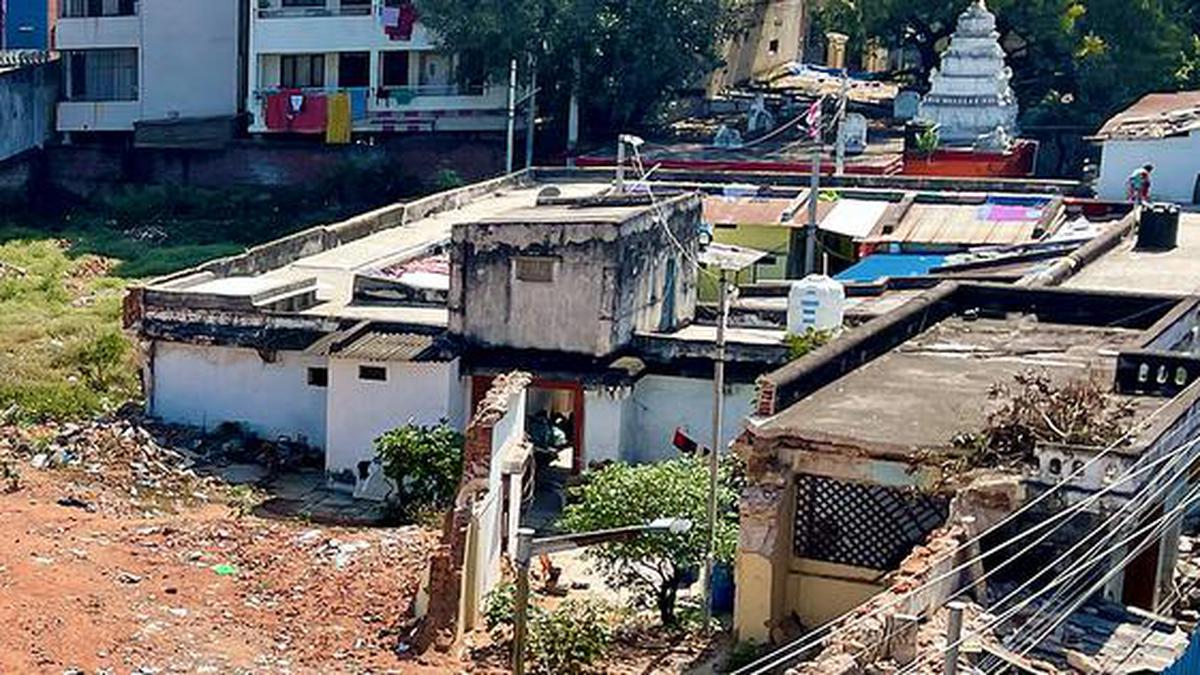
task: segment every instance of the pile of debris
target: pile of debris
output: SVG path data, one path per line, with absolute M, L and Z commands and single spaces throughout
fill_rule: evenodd
M 181 499 L 187 501 L 209 499 L 208 489 L 212 481 L 197 474 L 195 469 L 199 456 L 184 448 L 165 445 L 156 440 L 155 434 L 136 417 L 118 416 L 83 422 L 45 423 L 31 426 L 12 424 L 0 425 L 0 457 L 14 458 L 35 469 L 65 468 L 79 471 L 92 482 L 126 491 L 132 498 Z

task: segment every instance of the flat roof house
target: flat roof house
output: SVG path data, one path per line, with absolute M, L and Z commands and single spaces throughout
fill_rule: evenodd
M 651 461 L 675 455 L 674 434 L 681 427 L 707 445 L 710 430 L 715 327 L 695 319 L 701 204 L 697 195 L 684 191 L 659 197 L 613 194 L 609 182 L 538 183 L 533 173 L 523 173 L 375 211 L 337 224 L 319 227 L 153 282 L 130 293 L 126 316 L 145 344 L 149 411 L 167 420 L 211 427 L 225 421 L 238 422 L 264 439 L 285 436 L 324 450 L 328 472 L 355 481 L 363 463 L 374 459 L 373 440 L 387 430 L 409 423 L 434 424 L 443 418 L 460 427 L 495 377 L 519 367 L 532 375 L 527 414 L 555 420 L 576 471 L 604 460 Z M 729 330 L 729 374 L 723 444 L 734 439 L 753 402 L 754 378 L 787 360 L 784 331 L 777 328 L 736 328 Z
M 749 486 L 742 498 L 735 623 L 740 638 L 762 640 L 789 634 L 789 624 L 808 630 L 843 615 L 889 589 L 896 595 L 919 585 L 908 581 L 942 553 L 954 565 L 1074 504 L 1085 503 L 1077 517 L 1038 550 L 1038 563 L 1022 564 L 973 591 L 961 589 L 1012 551 L 984 560 L 983 565 L 906 598 L 907 604 L 889 610 L 925 616 L 961 593 L 981 598 L 995 584 L 1042 568 L 1085 533 L 1107 527 L 1105 517 L 1127 504 L 1133 522 L 1172 504 L 1196 483 L 1187 471 L 1152 471 L 1153 463 L 1174 459 L 1180 467 L 1193 466 L 1200 451 L 1185 442 L 1200 437 L 1200 366 L 1195 338 L 1197 299 L 1143 293 L 1023 288 L 991 284 L 946 282 L 895 311 L 862 326 L 837 341 L 760 379 L 757 409 L 735 448 L 748 462 Z M 1128 432 L 1108 447 L 1038 443 L 1031 456 L 1009 463 L 976 462 L 970 441 L 988 429 L 1000 387 L 1015 387 L 1016 378 L 1033 374 L 1056 386 L 1088 380 L 1098 384 L 1106 398 L 1127 411 Z M 1181 523 L 1174 519 L 1123 574 L 1116 575 L 1105 588 L 1104 597 L 1152 611 L 1169 595 Z M 1007 528 L 968 549 L 959 544 L 1028 505 Z M 1135 470 L 1140 472 L 1096 502 L 1086 500 Z M 934 544 L 955 527 L 966 536 Z
M 1096 189 L 1101 199 L 1126 200 L 1126 181 L 1133 171 L 1147 163 L 1152 163 L 1156 166 L 1152 178 L 1152 196 L 1155 200 L 1191 203 L 1200 202 L 1200 160 L 1197 153 L 1200 148 L 1200 91 L 1148 94 L 1131 106 L 1107 121 L 1093 138 L 1103 146 L 1099 177 Z

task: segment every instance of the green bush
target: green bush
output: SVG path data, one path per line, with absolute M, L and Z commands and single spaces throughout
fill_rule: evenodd
M 677 626 L 676 603 L 678 588 L 704 561 L 708 537 L 707 516 L 709 469 L 705 458 L 683 458 L 670 461 L 638 466 L 616 463 L 592 473 L 585 484 L 572 489 L 571 496 L 575 501 L 567 506 L 558 524 L 569 532 L 582 532 L 640 525 L 665 517 L 690 519 L 694 525 L 688 532 L 680 534 L 653 533 L 629 541 L 592 547 L 587 553 L 614 587 L 626 588 L 636 592 L 642 605 L 656 608 L 664 625 Z M 737 491 L 731 486 L 733 463 L 724 462 L 721 468 L 718 489 L 718 519 L 715 532 L 715 556 L 718 561 L 731 563 L 736 545 L 737 527 Z
M 604 654 L 611 642 L 612 632 L 607 620 L 605 608 L 597 602 L 571 599 L 565 602 L 554 611 L 538 613 L 531 617 L 529 635 L 529 652 L 534 672 L 550 675 L 576 675 L 587 672 Z
M 446 509 L 452 504 L 463 469 L 463 436 L 444 422 L 435 426 L 407 425 L 385 433 L 375 441 L 375 450 L 382 463 L 384 474 L 394 482 L 396 489 L 390 499 L 402 517 L 411 520 L 431 509 Z
M 572 599 L 549 611 L 531 603 L 528 608 L 527 658 L 532 672 L 550 675 L 562 673 L 573 675 L 586 672 L 601 658 L 611 643 L 613 635 L 607 606 L 594 600 L 578 600 Z M 483 611 L 484 623 L 494 643 L 511 648 L 515 603 L 515 586 L 507 582 L 497 587 L 485 597 Z
M 103 392 L 118 382 L 130 369 L 129 358 L 131 346 L 127 339 L 116 329 L 109 329 L 92 336 L 74 345 L 65 356 L 66 364 L 78 370 L 88 385 L 97 392 Z
M 789 360 L 795 360 L 827 344 L 832 340 L 834 334 L 830 331 L 819 331 L 811 328 L 802 334 L 789 334 L 784 338 L 789 351 Z

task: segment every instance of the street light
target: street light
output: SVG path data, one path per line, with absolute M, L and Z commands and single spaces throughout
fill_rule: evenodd
M 689 519 L 673 518 L 660 518 L 648 524 L 583 533 L 560 535 L 534 539 L 535 530 L 528 528 L 518 529 L 515 561 L 517 580 L 514 613 L 513 670 L 515 675 L 525 675 L 525 651 L 529 594 L 529 569 L 534 556 L 576 549 L 600 544 L 627 541 L 646 534 L 683 534 L 691 529 L 692 523 Z

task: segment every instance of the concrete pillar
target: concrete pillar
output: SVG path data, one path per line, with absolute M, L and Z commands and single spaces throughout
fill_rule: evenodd
M 739 640 L 770 641 L 771 630 L 786 614 L 788 569 L 792 556 L 791 545 L 795 496 L 793 483 L 780 475 L 757 477 L 743 492 L 740 505 L 740 532 L 735 567 L 736 591 L 734 614 L 734 626 Z

